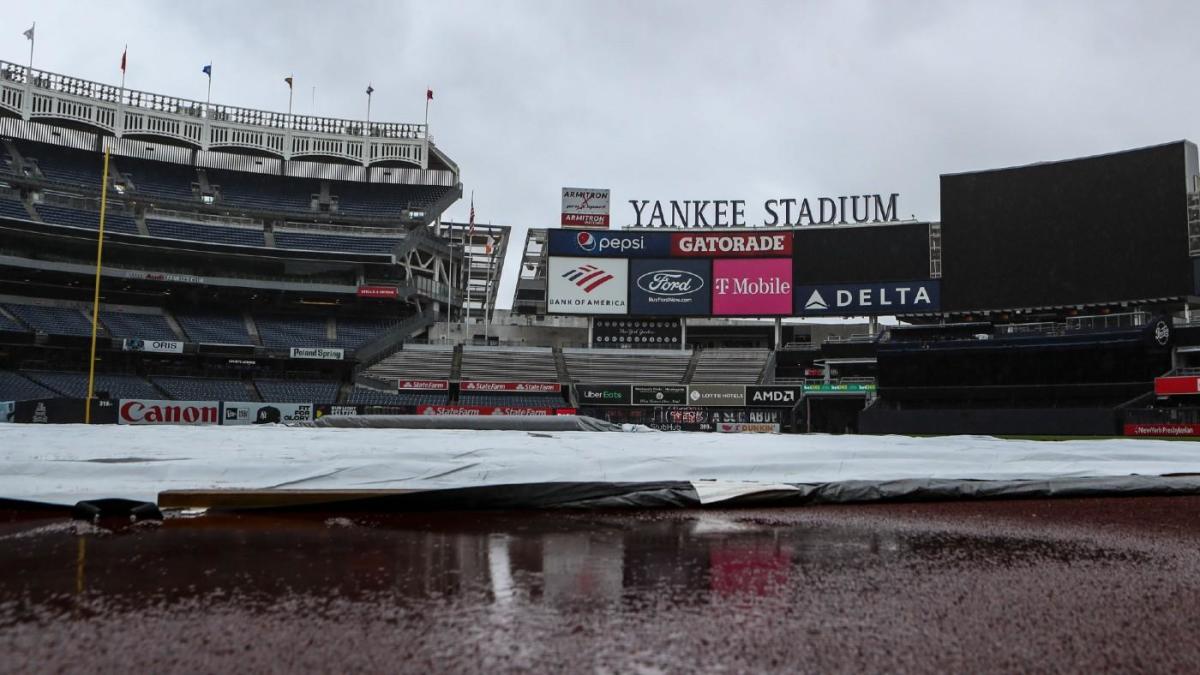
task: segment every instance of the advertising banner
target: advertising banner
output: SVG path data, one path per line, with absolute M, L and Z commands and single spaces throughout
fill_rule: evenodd
M 921 312 L 932 312 L 940 310 L 940 281 L 936 280 L 859 284 L 796 285 L 794 293 L 795 303 L 795 314 L 799 316 L 858 316 Z
M 705 316 L 711 314 L 711 265 L 709 260 L 659 259 L 635 259 L 630 262 L 630 314 L 653 315 Z
M 631 385 L 623 385 L 581 384 L 575 384 L 576 398 L 579 405 L 629 405 L 631 398 Z
M 319 418 L 327 415 L 344 416 L 357 416 L 363 414 L 364 410 L 367 407 L 362 405 L 330 404 L 317 404 L 315 407 L 314 417 Z M 413 410 L 408 411 L 413 413 Z
M 511 392 L 534 393 L 561 393 L 561 385 L 557 383 L 533 382 L 501 382 L 479 381 L 464 381 L 459 384 L 461 392 Z
M 606 228 L 610 227 L 610 191 L 606 189 L 595 189 L 573 188 L 564 187 L 562 189 L 561 226 L 566 227 L 579 228 L 595 227 Z
M 688 394 L 686 385 L 632 385 L 632 405 L 687 405 Z
M 124 425 L 158 425 L 162 424 L 181 425 L 220 425 L 220 403 L 215 401 L 174 401 L 131 399 L 120 399 L 118 406 L 117 423 Z
M 751 385 L 746 387 L 747 406 L 786 407 L 792 407 L 801 401 L 803 388 L 799 386 L 767 385 Z
M 1200 394 L 1200 376 L 1190 376 L 1173 376 L 1159 377 L 1155 379 L 1154 389 L 1156 395 L 1160 396 L 1196 394 Z
M 445 391 L 449 389 L 449 382 L 445 380 L 398 380 L 397 383 L 398 390 L 402 391 L 419 390 L 424 390 Z
M 666 348 L 679 349 L 682 337 L 682 331 L 679 319 L 595 319 L 593 323 L 592 347 Z
M 775 232 L 677 233 L 671 235 L 671 257 L 695 257 L 728 258 L 753 257 L 758 258 L 791 256 L 793 252 L 793 236 L 791 232 Z
M 295 359 L 339 360 L 345 359 L 345 350 L 341 348 L 303 347 L 292 347 L 289 352 L 290 358 Z
M 792 258 L 773 258 L 755 260 L 719 259 L 713 260 L 712 283 L 712 314 L 720 316 L 787 316 L 792 314 Z
M 742 385 L 688 385 L 688 400 L 690 405 L 697 406 L 746 406 L 746 387 Z
M 238 425 L 284 423 L 310 421 L 314 418 L 313 409 L 313 404 L 309 403 L 236 402 L 223 402 L 222 407 L 222 425 Z
M 1200 436 L 1200 424 L 1170 423 L 1141 423 L 1139 424 L 1124 424 L 1124 436 Z
M 594 314 L 623 315 L 627 313 L 628 277 L 628 259 L 593 259 L 573 257 L 551 257 L 549 261 L 548 278 L 548 309 L 549 313 L 574 314 Z
M 123 351 L 151 352 L 152 353 L 183 353 L 184 349 L 184 343 L 177 341 L 151 340 L 136 339 L 125 339 L 121 342 Z
M 550 416 L 555 414 L 555 409 L 546 407 L 493 406 L 447 405 L 419 405 L 417 409 L 417 415 L 461 415 L 472 416 L 495 415 L 525 415 Z
M 722 433 L 780 433 L 780 425 L 767 423 L 716 423 L 716 431 Z
M 626 258 L 643 257 L 668 257 L 671 247 L 671 235 L 666 233 L 652 233 L 621 231 L 582 231 L 555 229 L 549 229 L 547 235 L 547 247 L 549 256 L 602 257 L 622 257 Z
M 367 285 L 357 287 L 356 296 L 364 298 L 376 298 L 393 299 L 398 297 L 399 291 L 397 287 L 390 286 Z
M 824 383 L 806 384 L 802 387 L 807 394 L 838 393 L 856 393 L 863 394 L 877 390 L 877 385 L 869 382 L 862 382 L 860 383 Z
M 16 402 L 8 401 L 0 401 L 0 423 L 9 423 L 14 421 L 16 406 Z
M 17 401 L 13 409 L 10 421 L 20 423 L 55 424 L 82 424 L 85 419 L 85 401 L 81 399 L 44 399 L 38 400 Z M 92 424 L 113 424 L 117 422 L 117 401 L 109 399 L 94 399 L 92 403 L 91 420 Z

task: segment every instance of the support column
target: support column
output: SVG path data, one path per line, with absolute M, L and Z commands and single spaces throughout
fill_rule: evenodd
M 774 345 L 773 349 L 777 350 L 781 348 L 782 332 L 782 317 L 776 317 L 774 321 Z
M 879 324 L 877 316 L 871 316 L 867 318 L 869 319 L 868 328 L 870 336 L 873 337 L 877 336 L 879 332 Z
M 588 344 L 587 346 L 590 350 L 593 346 L 594 338 L 594 317 L 589 316 L 587 321 L 588 335 Z
M 681 318 L 680 321 L 681 332 L 680 337 L 680 351 L 686 351 L 687 347 L 687 339 L 686 318 Z

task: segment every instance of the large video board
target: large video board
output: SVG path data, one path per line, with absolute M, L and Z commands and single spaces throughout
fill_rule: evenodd
M 695 316 L 753 317 L 796 316 L 858 316 L 939 311 L 941 291 L 937 280 L 929 280 L 928 224 L 918 227 L 908 224 L 876 227 L 872 241 L 888 250 L 865 253 L 848 245 L 846 235 L 819 234 L 813 238 L 794 230 L 667 232 L 550 231 L 548 249 L 550 258 L 548 308 L 551 313 L 676 317 Z M 828 272 L 823 278 L 812 275 L 807 266 L 819 266 Z M 800 246 L 800 241 L 817 241 L 810 256 Z M 879 264 L 863 265 L 862 256 Z M 885 227 L 895 227 L 894 232 L 882 233 Z M 846 228 L 861 232 L 868 228 Z

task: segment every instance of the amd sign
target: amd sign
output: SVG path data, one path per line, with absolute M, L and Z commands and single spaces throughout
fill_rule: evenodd
M 746 405 L 751 406 L 776 407 L 792 407 L 802 400 L 802 388 L 786 386 L 746 386 Z

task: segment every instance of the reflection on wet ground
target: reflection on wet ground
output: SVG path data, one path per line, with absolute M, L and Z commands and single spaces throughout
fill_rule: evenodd
M 0 523 L 0 655 L 0 671 L 116 669 L 292 671 L 296 669 L 402 671 L 584 670 L 661 672 L 702 670 L 851 671 L 871 670 L 1190 669 L 1200 666 L 1195 636 L 1200 627 L 1200 498 L 1145 498 L 707 511 L 470 513 L 291 516 L 213 514 L 110 532 L 59 518 L 23 519 Z

